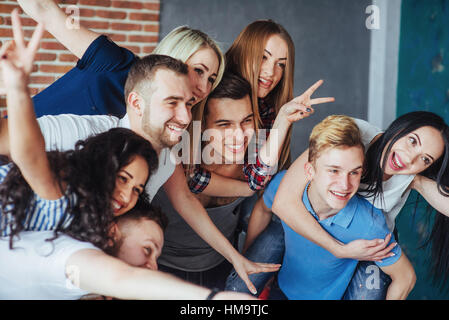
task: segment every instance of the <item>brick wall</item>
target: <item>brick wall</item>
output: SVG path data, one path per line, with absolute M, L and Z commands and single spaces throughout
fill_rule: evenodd
M 65 9 L 74 4 L 79 10 L 80 16 L 80 25 L 109 36 L 115 42 L 141 56 L 151 53 L 157 44 L 159 32 L 159 22 L 160 0 L 134 0 L 130 1 L 112 0 L 57 0 L 61 7 Z M 35 65 L 31 78 L 30 89 L 32 95 L 38 93 L 69 70 L 76 64 L 77 58 L 56 41 L 52 35 L 46 32 L 43 38 L 36 58 Z M 12 38 L 12 34 L 10 12 L 18 6 L 16 0 L 0 0 L 0 42 L 3 43 Z M 26 39 L 30 38 L 36 23 L 23 13 L 21 17 Z M 0 116 L 6 116 L 4 97 L 0 97 Z M 68 11 L 69 16 L 74 11 Z

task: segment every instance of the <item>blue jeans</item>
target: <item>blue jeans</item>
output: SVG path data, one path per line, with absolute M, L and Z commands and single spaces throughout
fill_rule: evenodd
M 249 247 L 244 256 L 248 259 L 255 262 L 276 263 L 282 263 L 285 248 L 283 227 L 279 219 L 273 215 L 273 218 L 265 230 L 254 240 L 253 244 Z M 233 268 L 226 281 L 225 290 L 242 292 L 251 294 L 246 285 Z M 256 288 L 257 292 L 258 296 L 264 288 L 267 282 L 275 273 L 259 273 L 249 275 L 249 278 Z
M 248 228 L 249 219 L 256 202 L 257 202 L 259 198 L 257 193 L 254 194 L 254 195 L 245 199 L 240 205 L 240 215 L 239 228 L 246 233 Z
M 389 285 L 391 284 L 391 278 L 380 269 L 374 262 L 366 261 L 360 261 L 358 264 L 353 276 L 346 290 L 342 299 L 345 300 L 385 300 Z

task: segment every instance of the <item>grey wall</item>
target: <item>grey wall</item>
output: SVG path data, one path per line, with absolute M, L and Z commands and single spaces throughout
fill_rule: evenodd
M 254 20 L 270 18 L 283 25 L 291 35 L 296 47 L 295 88 L 294 95 L 299 95 L 318 79 L 324 79 L 326 83 L 316 92 L 316 96 L 334 96 L 337 101 L 331 104 L 317 105 L 314 116 L 296 123 L 293 128 L 292 155 L 294 159 L 306 148 L 308 136 L 313 126 L 329 114 L 345 114 L 365 119 L 367 118 L 369 61 L 370 53 L 370 32 L 364 24 L 368 16 L 365 12 L 366 7 L 371 4 L 371 0 L 161 0 L 161 38 L 176 26 L 185 25 L 199 29 L 207 33 L 221 44 L 223 51 L 227 49 L 242 29 Z

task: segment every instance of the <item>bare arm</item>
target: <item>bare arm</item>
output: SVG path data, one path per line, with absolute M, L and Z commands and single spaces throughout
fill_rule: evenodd
M 209 183 L 203 191 L 202 194 L 214 197 L 247 197 L 251 196 L 255 193 L 249 186 L 247 182 L 240 180 L 227 177 L 211 172 L 211 178 Z
M 383 271 L 391 277 L 392 281 L 388 289 L 386 299 L 389 300 L 405 300 L 413 288 L 416 282 L 416 275 L 414 271 L 413 266 L 403 252 L 398 261 L 391 265 L 386 267 L 381 267 L 382 271 Z
M 270 131 L 270 135 L 259 151 L 258 155 L 261 161 L 266 165 L 270 167 L 272 172 L 276 172 L 278 160 L 286 137 L 292 123 L 299 120 L 307 117 L 313 113 L 312 105 L 335 101 L 334 98 L 323 98 L 311 99 L 311 96 L 314 92 L 324 81 L 319 80 L 301 95 L 293 99 L 289 102 L 282 106 Z M 208 186 L 204 189 L 203 193 L 210 196 L 251 196 L 254 192 L 245 182 L 223 177 L 213 173 Z
M 435 209 L 444 215 L 449 216 L 449 197 L 443 195 L 439 192 L 437 184 L 434 180 L 428 178 L 417 174 L 412 182 L 411 187 L 422 195 L 427 202 Z
M 0 119 L 0 155 L 10 156 L 9 140 L 8 127 L 8 120 L 6 119 Z
M 336 256 L 341 258 L 340 243 L 328 234 L 319 224 L 313 216 L 309 214 L 303 203 L 300 200 L 307 184 L 307 180 L 304 171 L 304 167 L 307 162 L 308 154 L 308 149 L 300 157 L 295 160 L 284 176 L 280 184 L 275 196 L 272 207 L 272 211 L 276 214 L 297 233 L 302 235 L 311 241 L 321 246 Z
M 62 9 L 52 0 L 18 0 L 19 4 L 26 14 L 36 21 L 41 23 L 45 23 L 46 29 L 62 44 L 77 57 L 81 58 L 90 45 L 90 44 L 100 35 L 84 27 L 74 28 L 68 22 L 70 19 Z
M 66 274 L 73 284 L 84 290 L 92 293 L 124 299 L 148 299 L 171 300 L 178 299 L 193 300 L 206 299 L 211 290 L 181 280 L 171 275 L 158 271 L 141 268 L 133 267 L 116 258 L 107 255 L 100 250 L 85 249 L 76 252 L 70 256 L 66 264 Z M 244 294 L 231 292 L 223 292 L 216 295 L 214 299 L 254 299 L 252 296 Z
M 201 204 L 188 189 L 187 182 L 181 165 L 178 165 L 170 179 L 164 185 L 164 189 L 174 208 L 201 238 L 209 244 L 213 248 L 227 259 L 232 264 L 239 275 L 246 284 L 251 292 L 256 291 L 249 279 L 247 274 L 262 272 L 271 272 L 279 270 L 279 265 L 258 263 L 254 263 L 248 260 L 241 255 L 218 229 L 212 221 L 204 208 Z
M 304 165 L 306 164 L 308 156 L 308 149 L 300 157 L 295 160 L 284 176 L 276 193 L 271 210 L 297 233 L 327 250 L 337 257 L 342 258 L 350 258 L 358 260 L 381 260 L 390 256 L 390 252 L 396 243 L 386 247 L 390 240 L 391 235 L 387 235 L 386 239 L 362 240 L 356 240 L 344 245 L 327 233 L 320 225 L 312 215 L 310 215 L 301 200 L 307 181 L 304 171 Z
M 35 31 L 29 44 L 25 46 L 19 17 L 17 9 L 12 12 L 12 21 L 14 37 L 14 44 L 10 43 L 3 48 L 1 64 L 2 76 L 7 92 L 7 109 L 9 118 L 8 133 L 11 158 L 19 168 L 24 178 L 33 190 L 40 196 L 46 199 L 57 199 L 62 195 L 57 183 L 51 171 L 45 148 L 45 142 L 36 119 L 32 102 L 28 90 L 28 79 L 43 30 L 43 26 L 39 25 Z
M 309 88 L 301 95 L 293 99 L 281 107 L 272 127 L 270 131 L 270 134 L 266 142 L 259 151 L 260 160 L 265 164 L 271 167 L 275 167 L 277 164 L 288 131 L 293 123 L 299 120 L 307 117 L 313 113 L 312 105 L 326 103 L 335 101 L 334 97 L 318 98 L 312 99 L 311 96 L 322 84 L 324 80 L 319 80 Z
M 272 217 L 271 210 L 266 206 L 262 197 L 256 202 L 254 207 L 249 220 L 247 234 L 243 250 L 244 253 L 250 246 L 260 233 L 262 233 L 270 222 Z

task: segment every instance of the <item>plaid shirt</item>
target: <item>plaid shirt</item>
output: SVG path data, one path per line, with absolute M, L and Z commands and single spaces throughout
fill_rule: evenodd
M 257 155 L 257 151 L 256 149 L 255 161 L 249 162 L 247 158 L 243 167 L 243 173 L 248 184 L 251 189 L 255 191 L 264 189 L 265 185 L 271 180 L 271 177 L 277 172 L 273 172 L 274 168 L 266 165 L 261 161 Z M 211 176 L 211 172 L 203 168 L 199 165 L 197 165 L 188 183 L 191 192 L 197 194 L 203 192 L 210 182 Z
M 243 167 L 243 172 L 250 188 L 255 191 L 264 189 L 265 185 L 271 180 L 271 178 L 275 173 L 272 167 L 266 165 L 257 157 L 258 151 L 256 146 L 255 159 L 254 163 L 249 163 L 247 158 Z M 188 183 L 191 192 L 197 194 L 203 192 L 210 182 L 211 176 L 211 172 L 197 165 Z M 263 100 L 259 98 L 259 110 L 263 126 L 263 129 L 267 129 L 267 136 L 269 135 L 269 131 L 273 126 L 276 116 L 276 111 L 274 107 L 269 105 Z
M 259 106 L 259 110 L 260 116 L 262 121 L 263 129 L 267 129 L 269 133 L 269 131 L 272 127 L 274 123 L 276 116 L 276 110 L 274 106 L 270 106 L 267 102 L 261 99 L 258 100 Z

